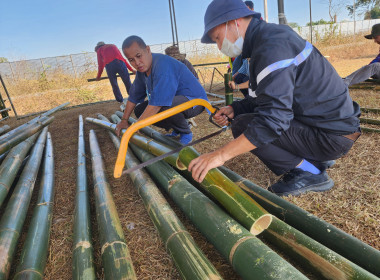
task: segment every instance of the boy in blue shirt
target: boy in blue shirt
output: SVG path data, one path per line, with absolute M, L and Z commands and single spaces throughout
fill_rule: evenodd
M 137 71 L 135 80 L 131 88 L 128 99 L 121 122 L 117 126 L 117 134 L 119 134 L 121 129 L 128 128 L 128 119 L 134 110 L 136 116 L 141 120 L 178 105 L 186 102 L 192 99 L 200 98 L 208 101 L 206 93 L 204 89 L 187 67 L 182 63 L 171 57 L 161 54 L 151 53 L 150 49 L 140 37 L 136 36 L 131 36 L 123 41 L 122 49 L 124 54 L 132 65 Z M 194 117 L 203 111 L 204 107 L 200 106 L 196 106 L 154 124 L 167 130 L 173 129 L 171 136 L 179 135 L 181 144 L 186 144 L 192 141 L 192 134 L 187 119 Z

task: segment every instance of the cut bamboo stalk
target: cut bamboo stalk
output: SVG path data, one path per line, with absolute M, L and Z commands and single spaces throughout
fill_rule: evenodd
M 200 185 L 224 206 L 227 211 L 246 228 L 253 234 L 258 235 L 268 227 L 272 220 L 272 215 L 268 214 L 261 206 L 230 180 L 217 169 L 211 169 L 208 173 L 203 181 Z M 181 170 L 186 170 L 191 160 L 199 156 L 199 155 L 193 148 L 186 147 L 180 151 L 177 163 L 177 168 Z
M 43 118 L 42 118 L 38 121 L 29 125 L 29 126 L 25 127 L 25 129 L 17 133 L 15 133 L 4 139 L 0 139 L 0 154 L 1 154 L 9 150 L 13 147 L 25 140 L 34 134 L 41 130 L 46 126 L 53 121 L 54 117 L 45 117 Z
M 86 168 L 86 159 L 85 146 L 83 122 L 82 114 L 79 118 L 78 149 L 78 159 L 76 185 L 76 199 L 74 219 L 74 241 L 72 269 L 72 278 L 76 280 L 86 280 L 95 279 L 95 271 L 93 261 L 93 248 L 91 240 L 90 214 Z
M 361 109 L 360 107 L 361 111 L 366 113 L 370 112 L 375 113 L 380 113 L 380 108 L 369 108 L 361 107 Z
M 219 273 L 195 243 L 192 237 L 183 225 L 157 187 L 146 172 L 142 170 L 138 170 L 130 174 L 135 187 L 143 201 L 149 215 L 161 237 L 166 249 L 173 260 L 178 271 L 183 279 L 199 280 L 204 279 L 222 279 Z M 126 166 L 131 167 L 139 163 L 129 150 L 126 157 Z M 113 142 L 116 143 L 115 147 L 119 149 L 120 141 L 115 135 Z
M 194 187 L 165 162 L 158 162 L 146 167 L 150 174 L 154 179 L 171 197 L 198 229 L 216 248 L 233 267 L 236 272 L 245 279 L 307 279 L 304 275 L 284 260 L 242 226 L 232 218 L 207 197 Z M 132 144 L 130 146 L 142 162 L 154 157 L 136 146 Z M 128 166 L 132 166 L 139 163 L 128 160 Z M 135 175 L 132 175 L 132 179 L 136 180 Z
M 36 133 L 10 150 L 8 154 L 2 163 L 0 167 L 0 206 L 2 205 L 20 169 L 27 154 L 39 135 L 39 133 Z
M 8 279 L 11 264 L 15 251 L 18 239 L 24 223 L 30 201 L 41 161 L 43 151 L 47 133 L 47 127 L 44 128 L 32 150 L 29 160 L 24 168 L 3 215 L 0 221 L 0 279 Z
M 121 226 L 116 207 L 114 203 L 111 191 L 105 175 L 103 162 L 99 146 L 95 133 L 92 129 L 90 132 L 90 144 L 94 185 L 95 201 L 97 216 L 101 247 L 101 252 L 105 275 L 105 279 L 113 280 L 114 279 L 136 279 L 136 277 L 128 248 L 125 240 L 123 231 Z
M 328 223 L 297 206 L 262 188 L 232 171 L 224 167 L 218 167 L 225 175 L 239 186 L 268 211 L 295 228 L 351 261 L 379 277 L 380 277 L 380 251 L 377 250 L 354 237 Z
M 50 133 L 48 133 L 47 136 L 42 178 L 39 194 L 27 235 L 20 258 L 20 262 L 16 269 L 16 273 L 13 279 L 29 279 L 42 280 L 43 278 L 48 252 L 48 248 L 50 236 L 50 230 L 52 218 L 52 213 L 54 197 L 54 163 L 53 146 Z
M 0 128 L 0 135 L 10 130 L 10 126 L 9 125 L 5 125 L 1 127 Z

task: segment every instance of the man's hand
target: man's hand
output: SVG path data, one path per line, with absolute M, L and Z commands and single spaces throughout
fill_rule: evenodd
M 120 133 L 122 129 L 127 129 L 129 126 L 128 121 L 124 119 L 122 119 L 120 123 L 117 124 L 116 128 L 116 132 L 117 136 L 120 136 Z
M 215 122 L 221 126 L 225 126 L 228 125 L 229 121 L 228 118 L 231 119 L 233 119 L 234 115 L 234 111 L 232 107 L 230 106 L 227 106 L 223 107 L 215 113 L 214 117 Z
M 223 165 L 225 161 L 223 158 L 222 153 L 221 151 L 217 150 L 217 151 L 199 156 L 198 158 L 193 159 L 190 163 L 188 167 L 188 170 L 193 173 L 192 174 L 193 179 L 198 182 L 201 183 L 207 174 L 210 169 L 218 167 Z
M 233 81 L 229 81 L 228 84 L 231 89 L 234 90 L 236 89 L 236 83 Z

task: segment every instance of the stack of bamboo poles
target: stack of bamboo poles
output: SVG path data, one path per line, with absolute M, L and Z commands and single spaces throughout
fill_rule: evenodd
M 380 120 L 378 119 L 365 118 L 361 117 L 360 120 L 360 122 L 365 124 L 380 125 Z M 361 108 L 361 111 L 364 113 L 369 113 L 380 114 L 380 109 L 376 108 Z M 365 127 L 361 126 L 362 131 L 367 132 L 369 132 L 380 133 L 380 129 L 374 128 Z
M 159 162 L 145 167 L 151 178 L 142 170 L 131 172 L 131 178 L 147 206 L 148 212 L 155 211 L 151 217 L 159 232 L 161 232 L 158 225 L 165 225 L 161 220 L 165 214 L 152 201 L 158 201 L 159 193 L 155 191 L 155 184 L 168 193 L 194 224 L 231 264 L 235 271 L 245 279 L 303 279 L 307 278 L 291 264 L 297 264 L 317 277 L 327 279 L 377 279 L 380 275 L 380 252 L 301 209 L 245 180 L 227 169 L 212 169 L 201 184 L 192 181 L 186 168 L 191 160 L 199 155 L 194 149 L 185 148 L 179 153 L 167 157 L 164 162 Z M 133 135 L 130 146 L 135 155 L 127 153 L 126 166 L 130 167 L 171 150 L 181 145 L 148 128 L 139 130 L 151 136 Z M 113 133 L 116 126 L 103 119 L 86 118 L 86 120 L 106 128 Z M 187 259 L 170 251 L 165 235 L 160 233 L 175 263 L 188 263 Z M 287 262 L 261 241 L 269 242 L 269 246 L 280 250 L 287 257 Z M 116 123 L 119 119 L 117 113 L 111 117 Z M 185 271 L 194 269 L 194 265 L 188 265 Z M 179 272 L 184 275 L 183 268 L 177 265 Z M 113 138 L 113 142 L 118 146 L 118 139 Z M 211 201 L 216 199 L 220 207 Z M 192 279 L 211 279 L 209 278 L 188 278 Z M 207 194 L 212 200 L 206 197 L 203 193 Z M 196 189 L 203 189 L 202 193 Z M 176 250 L 182 249 L 177 246 Z M 185 178 L 190 178 L 188 182 Z
M 43 279 L 43 274 L 47 259 L 54 193 L 54 164 L 53 145 L 47 125 L 51 123 L 55 117 L 49 116 L 64 106 L 61 105 L 0 136 L 0 155 L 2 161 L 0 167 L 0 206 L 5 207 L 0 220 L 0 246 L 1 250 L 0 267 L 0 279 L 8 279 L 11 268 L 16 267 L 14 279 Z M 39 173 L 41 183 L 38 198 L 22 249 L 21 257 L 18 263 L 14 262 L 13 258 L 24 224 L 36 181 Z M 43 164 L 40 171 L 41 161 Z

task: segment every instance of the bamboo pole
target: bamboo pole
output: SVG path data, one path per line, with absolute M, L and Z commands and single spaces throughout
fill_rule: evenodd
M 380 133 L 380 130 L 378 129 L 363 127 L 361 127 L 361 130 L 364 132 L 376 133 Z
M 371 124 L 380 125 L 380 120 L 375 119 L 363 118 L 359 118 L 360 122 L 362 123 L 366 123 Z
M 29 126 L 25 127 L 25 129 L 17 133 L 15 133 L 4 139 L 0 139 L 0 154 L 1 154 L 9 150 L 18 144 L 31 136 L 41 130 L 46 126 L 53 121 L 54 117 L 44 117 L 38 121 L 29 125 Z
M 47 132 L 47 127 L 44 128 L 32 150 L 31 155 L 21 175 L 0 221 L 0 279 L 8 279 L 11 264 L 15 251 L 18 239 L 23 226 L 30 201 L 42 156 Z
M 207 238 L 233 267 L 236 272 L 244 279 L 307 279 L 304 275 L 284 260 L 237 222 L 207 197 L 194 187 L 165 162 L 158 162 L 146 167 L 149 173 L 152 177 L 170 196 L 204 236 Z M 142 162 L 154 157 L 131 143 L 131 148 Z M 129 161 L 129 167 L 138 163 Z
M 226 210 L 246 228 L 252 233 L 256 235 L 259 234 L 267 228 L 272 221 L 272 216 L 265 211 L 261 206 L 230 180 L 217 169 L 211 169 L 208 173 L 203 181 L 200 185 L 224 206 Z M 180 151 L 176 166 L 181 170 L 186 170 L 191 160 L 200 155 L 192 148 L 186 147 Z
M 225 175 L 239 186 L 268 211 L 289 224 L 322 244 L 372 273 L 380 278 L 380 251 L 377 250 L 354 237 L 328 223 L 297 206 L 260 187 L 230 170 L 224 167 L 218 167 Z
M 0 167 L 0 206 L 2 205 L 19 171 L 28 152 L 33 145 L 37 138 L 39 133 L 36 133 L 10 150 L 8 154 L 2 163 Z
M 9 125 L 5 125 L 1 127 L 0 128 L 0 135 L 10 130 L 10 126 Z
M 95 279 L 95 271 L 93 261 L 93 248 L 91 240 L 90 215 L 88 191 L 87 184 L 86 163 L 85 142 L 84 137 L 83 118 L 80 114 L 79 119 L 78 148 L 78 162 L 77 167 L 76 190 L 76 199 L 74 219 L 74 241 L 72 269 L 72 279 L 77 280 L 86 280 Z
M 101 245 L 101 252 L 105 275 L 105 279 L 109 280 L 118 279 L 136 279 L 136 277 L 132 262 L 118 215 L 116 207 L 114 203 L 110 187 L 106 179 L 102 158 L 95 132 L 91 129 L 90 134 L 90 146 L 92 163 L 94 187 L 96 211 Z
M 39 121 L 45 117 L 47 117 L 68 105 L 70 103 L 68 102 L 63 104 L 62 104 L 45 112 L 37 117 L 32 119 L 25 123 L 4 134 L 0 136 L 0 140 L 4 139 L 15 133 L 19 133 L 21 131 L 25 130 L 26 127 L 30 125 Z
M 44 160 L 44 165 L 39 194 L 36 205 L 26 239 L 23 248 L 20 259 L 20 263 L 18 264 L 14 278 L 14 280 L 23 279 L 29 279 L 42 280 L 47 258 L 53 207 L 54 195 L 54 161 L 53 146 L 50 133 L 47 134 L 46 146 Z
M 173 260 L 178 271 L 183 279 L 199 280 L 204 279 L 222 279 L 219 273 L 195 243 L 192 237 L 181 222 L 149 176 L 144 170 L 138 170 L 130 174 L 135 187 L 143 201 L 149 215 L 161 237 L 166 249 Z M 126 157 L 126 166 L 131 167 L 139 163 L 129 150 Z M 120 140 L 113 134 L 113 141 L 118 149 L 120 145 Z
M 362 112 L 369 113 L 369 112 L 376 113 L 380 113 L 380 108 L 368 108 L 362 107 L 360 108 Z

